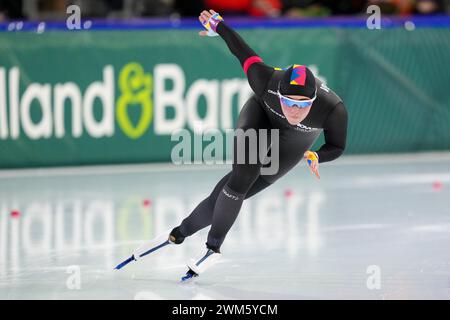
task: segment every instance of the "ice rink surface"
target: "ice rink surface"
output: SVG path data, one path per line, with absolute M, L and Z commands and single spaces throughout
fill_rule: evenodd
M 302 163 L 268 189 L 246 201 L 236 223 L 230 232 L 222 248 L 223 259 L 191 284 L 182 284 L 178 281 L 186 271 L 185 261 L 203 250 L 207 228 L 186 240 L 182 245 L 165 247 L 160 253 L 129 265 L 120 271 L 112 271 L 115 265 L 129 256 L 141 242 L 176 226 L 200 200 L 207 196 L 217 181 L 228 172 L 229 167 L 140 165 L 0 171 L 0 299 L 450 299 L 450 158 L 448 154 L 345 157 L 321 166 L 321 180 L 317 181 Z

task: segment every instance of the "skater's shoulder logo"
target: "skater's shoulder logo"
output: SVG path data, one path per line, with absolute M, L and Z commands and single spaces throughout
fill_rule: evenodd
M 320 130 L 320 128 L 314 128 L 306 126 L 300 123 L 295 126 L 295 129 L 303 132 L 310 132 Z
M 327 92 L 328 94 L 330 91 L 330 90 L 325 83 L 322 83 L 320 87 L 320 89 L 321 89 Z
M 285 116 L 282 115 L 269 106 L 265 100 L 264 102 L 265 106 L 273 113 L 277 115 L 279 117 L 283 119 L 285 119 Z

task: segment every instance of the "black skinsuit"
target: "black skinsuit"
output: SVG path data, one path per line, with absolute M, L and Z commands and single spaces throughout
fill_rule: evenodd
M 332 91 L 316 78 L 317 97 L 306 118 L 298 125 L 289 124 L 282 112 L 279 100 L 276 94 L 281 79 L 285 71 L 268 66 L 261 61 L 252 63 L 248 66 L 245 61 L 252 57 L 257 57 L 256 53 L 250 48 L 236 32 L 227 26 L 224 22 L 220 22 L 217 27 L 217 33 L 224 39 L 230 50 L 239 60 L 247 74 L 249 83 L 255 94 L 247 101 L 239 115 L 237 128 L 244 130 L 251 129 L 279 129 L 279 171 L 273 175 L 261 175 L 261 162 L 238 164 L 236 160 L 237 149 L 235 140 L 234 153 L 235 157 L 231 172 L 222 178 L 208 197 L 202 201 L 180 225 L 172 231 L 172 235 L 180 241 L 211 224 L 211 228 L 208 235 L 207 246 L 215 251 L 219 251 L 227 233 L 236 219 L 241 207 L 243 200 L 252 196 L 267 187 L 285 174 L 301 160 L 305 152 L 311 147 L 322 131 L 324 131 L 325 143 L 317 152 L 320 163 L 334 160 L 342 154 L 345 148 L 347 127 L 347 112 L 341 99 Z

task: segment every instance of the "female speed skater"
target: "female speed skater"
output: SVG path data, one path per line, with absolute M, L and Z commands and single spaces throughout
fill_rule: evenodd
M 210 225 L 205 249 L 198 258 L 189 260 L 187 264 L 189 269 L 182 281 L 198 276 L 217 261 L 221 256 L 220 248 L 227 234 L 237 217 L 244 200 L 268 187 L 285 174 L 304 158 L 312 172 L 319 178 L 319 163 L 332 161 L 342 154 L 346 145 L 347 121 L 347 112 L 342 100 L 319 79 L 304 65 L 293 65 L 286 69 L 273 68 L 265 64 L 261 58 L 252 50 L 236 32 L 227 25 L 219 14 L 212 10 L 200 13 L 199 20 L 207 31 L 200 31 L 200 36 L 219 36 L 224 40 L 231 52 L 239 61 L 254 93 L 245 104 L 240 112 L 236 129 L 244 130 L 277 129 L 279 133 L 278 150 L 278 171 L 271 175 L 260 174 L 264 164 L 260 161 L 253 163 L 236 161 L 237 154 L 242 151 L 246 160 L 250 151 L 248 147 L 238 150 L 236 136 L 234 140 L 234 152 L 232 170 L 219 181 L 209 196 L 205 199 L 176 227 L 168 234 L 164 234 L 138 247 L 131 257 L 118 265 L 115 269 L 120 269 L 129 262 L 137 260 L 168 245 L 181 244 L 185 238 Z M 323 130 L 326 142 L 315 152 L 309 150 Z

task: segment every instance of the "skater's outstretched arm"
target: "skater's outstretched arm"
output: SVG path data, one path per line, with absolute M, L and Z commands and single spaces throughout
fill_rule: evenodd
M 328 116 L 326 121 L 324 125 L 324 132 L 325 142 L 317 152 L 320 163 L 326 162 L 334 160 L 340 156 L 343 152 L 346 146 L 347 127 L 348 117 L 346 109 L 343 103 L 339 102 L 333 109 Z
M 258 96 L 262 95 L 275 69 L 265 64 L 261 58 L 254 52 L 240 36 L 237 32 L 232 29 L 223 21 L 217 21 L 219 22 L 212 21 L 211 26 L 212 29 L 219 34 L 226 43 L 231 52 L 238 58 L 244 71 L 247 76 L 250 85 L 252 89 Z M 204 10 L 199 17 L 200 22 L 205 25 L 216 12 L 212 10 L 208 11 Z M 208 31 L 202 31 L 199 33 L 202 37 L 208 35 Z
M 318 179 L 320 179 L 319 168 L 319 163 L 331 161 L 341 156 L 345 149 L 346 143 L 348 117 L 346 109 L 343 103 L 339 102 L 328 115 L 324 125 L 324 132 L 325 142 L 317 152 L 314 152 L 309 150 L 304 153 L 304 158 L 307 162 L 311 172 L 315 174 Z

